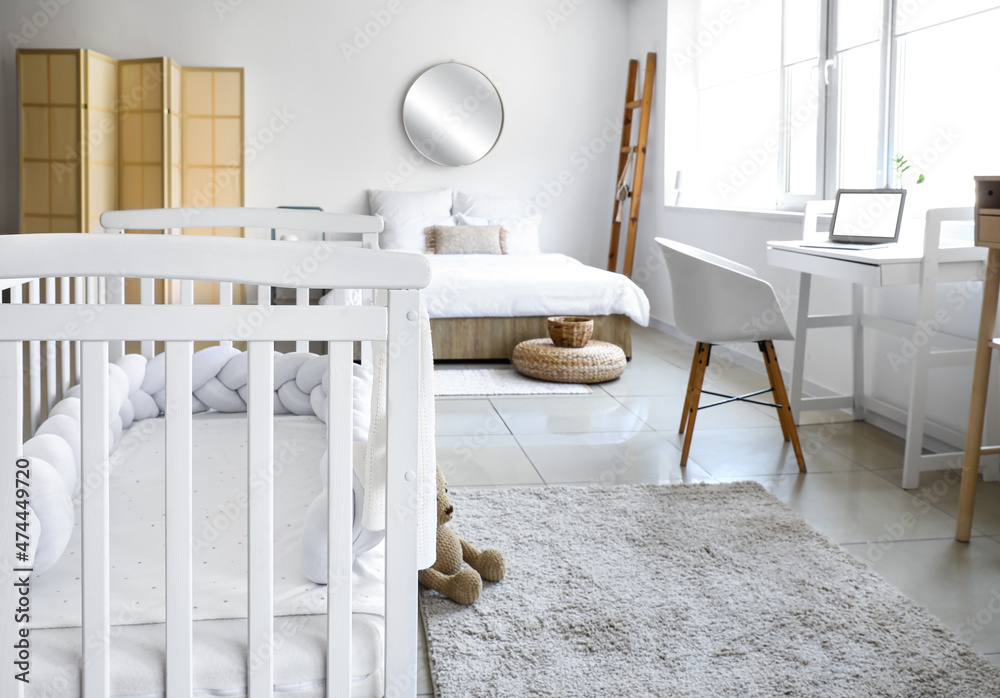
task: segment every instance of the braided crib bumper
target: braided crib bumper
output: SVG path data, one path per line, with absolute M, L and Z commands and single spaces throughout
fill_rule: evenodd
M 80 413 L 80 386 L 71 387 L 64 399 L 57 403 L 31 439 L 23 444 L 23 456 L 31 461 L 31 495 L 28 514 L 30 530 L 29 566 L 39 573 L 51 567 L 65 551 L 74 527 L 74 498 L 97 486 L 100 482 L 81 482 Z M 131 423 L 160 416 L 165 410 L 165 353 L 149 359 L 137 354 L 127 354 L 108 366 L 109 442 L 114 449 Z M 247 412 L 248 354 L 232 347 L 213 346 L 194 353 L 192 361 L 192 413 L 211 411 L 230 413 Z M 329 385 L 328 357 L 302 352 L 283 354 L 274 353 L 274 414 L 314 415 L 326 422 Z M 372 377 L 368 369 L 354 364 L 353 391 L 353 441 L 367 442 L 369 433 Z M 325 550 L 325 508 L 320 507 L 321 493 L 310 508 L 304 533 L 303 569 L 310 578 L 310 552 L 321 542 Z M 365 491 L 356 471 L 354 475 L 354 555 L 376 546 L 385 533 L 369 531 L 360 524 Z M 319 465 L 326 486 L 327 457 L 325 453 Z M 364 456 L 363 444 L 355 444 L 355 463 Z

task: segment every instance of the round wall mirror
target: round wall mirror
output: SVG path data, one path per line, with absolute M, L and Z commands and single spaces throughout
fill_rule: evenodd
M 414 82 L 408 91 L 403 103 L 403 124 L 408 137 L 418 151 L 430 160 L 442 165 L 457 166 L 470 164 L 482 158 L 493 148 L 501 133 L 503 122 L 503 108 L 497 89 L 484 74 L 464 64 L 448 63 L 434 66 L 421 74 Z

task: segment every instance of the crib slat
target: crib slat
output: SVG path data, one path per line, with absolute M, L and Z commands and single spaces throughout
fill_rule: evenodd
M 23 387 L 24 383 L 23 366 L 23 342 L 17 342 L 20 349 L 17 360 L 18 389 L 17 393 L 18 401 L 18 413 L 21 425 L 21 442 L 25 441 L 31 438 L 35 434 L 29 430 L 30 426 L 29 420 L 25 420 L 24 415 L 24 402 Z M 10 289 L 10 304 L 23 304 L 23 284 L 17 284 Z
M 57 378 L 56 341 L 45 341 L 45 350 L 46 400 L 44 416 L 54 407 L 57 397 Z M 45 280 L 45 303 L 51 305 L 56 304 L 56 279 L 48 276 Z
M 233 303 L 233 284 L 230 282 L 219 282 L 219 305 L 224 306 L 231 306 Z M 225 340 L 220 342 L 220 345 L 227 348 L 231 348 L 234 343 L 230 340 Z
M 0 479 L 0 538 L 7 543 L 0 550 L 0 560 L 4 571 L 25 567 L 25 563 L 14 560 L 15 548 L 9 543 L 15 541 L 15 501 L 16 481 L 14 477 L 14 465 L 21 456 L 23 409 L 22 343 L 18 342 L 0 342 L 0 463 L 5 464 L 6 475 Z M 18 698 L 23 698 L 23 683 L 15 679 L 15 664 L 17 652 L 12 641 L 0 643 L 0 663 L 6 669 L 0 673 L 0 695 Z M 5 580 L 0 587 L 0 602 L 4 608 L 13 609 L 17 607 L 18 593 L 12 582 L 17 580 Z M 12 303 L 20 302 L 20 286 L 12 289 Z M 13 639 L 19 625 L 12 622 L 8 637 Z M 37 536 L 37 531 L 29 530 L 29 536 Z M 19 298 L 13 298 L 15 289 Z
M 387 352 L 387 378 L 386 571 L 386 632 L 385 659 L 386 685 L 391 687 L 400 695 L 416 695 L 417 598 L 417 552 L 416 548 L 417 518 L 412 502 L 417 501 L 417 476 L 419 459 L 418 427 L 419 348 L 418 291 L 393 291 L 388 292 L 388 347 L 401 349 Z
M 82 343 L 83 360 L 81 422 L 81 451 L 83 487 L 82 512 L 83 653 L 84 659 L 83 698 L 104 698 L 110 695 L 110 663 L 109 488 L 108 342 L 87 341 Z
M 29 341 L 29 382 L 29 418 L 31 434 L 34 434 L 41 422 L 41 354 L 39 341 Z M 40 301 L 40 284 L 38 279 L 31 279 L 28 284 L 28 304 L 37 305 Z
M 166 404 L 165 417 L 166 439 L 166 619 L 167 671 L 166 678 L 167 698 L 189 698 L 193 691 L 193 657 L 192 524 L 192 423 L 191 400 L 193 343 L 189 341 L 166 342 Z
M 250 341 L 249 345 L 248 372 L 248 506 L 249 588 L 248 621 L 249 629 L 248 698 L 272 698 L 273 691 L 273 425 L 274 380 L 273 375 L 273 341 Z
M 106 302 L 110 305 L 123 305 L 125 302 L 125 278 L 114 276 L 102 277 L 106 290 Z M 125 352 L 124 342 L 119 340 L 109 343 L 109 360 L 113 362 L 117 361 Z
M 72 382 L 70 358 L 70 342 L 66 340 L 60 342 L 60 398 L 65 397 L 66 392 L 70 389 Z M 59 303 L 62 305 L 70 304 L 70 277 L 60 277 Z
M 309 306 L 309 301 L 310 289 L 306 288 L 296 288 L 296 305 L 301 306 Z M 295 344 L 296 347 L 295 352 L 309 352 L 309 341 L 297 340 Z
M 328 525 L 328 617 L 327 696 L 349 696 L 351 687 L 351 627 L 352 595 L 351 590 L 353 498 L 352 427 L 353 413 L 353 342 L 330 342 L 328 346 L 330 378 L 329 411 L 327 421 L 327 441 L 329 450 Z
M 83 304 L 86 302 L 85 293 L 85 287 L 86 281 L 84 277 L 74 277 L 74 304 Z M 81 346 L 79 342 L 73 342 L 74 360 L 74 373 L 75 381 L 78 383 L 82 374 L 81 363 L 82 357 Z
M 143 305 L 155 305 L 155 279 L 151 278 L 142 278 L 140 281 L 140 303 Z M 155 342 L 152 340 L 144 340 L 140 342 L 140 351 L 143 356 L 148 359 L 152 359 L 155 353 Z

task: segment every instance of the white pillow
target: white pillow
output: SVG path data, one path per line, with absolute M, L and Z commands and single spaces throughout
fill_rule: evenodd
M 456 221 L 455 225 L 480 226 L 484 226 L 489 225 L 489 219 L 487 218 L 474 217 L 456 213 L 453 217 Z
M 423 252 L 425 248 L 424 228 L 433 225 L 446 223 L 451 216 L 453 191 L 449 189 L 422 192 L 404 192 L 384 190 L 369 190 L 368 194 L 371 213 L 382 217 L 386 223 L 379 241 L 380 248 L 387 249 Z
M 531 206 L 529 201 L 515 199 L 474 195 L 456 191 L 454 195 L 454 205 L 453 212 L 460 220 L 465 219 L 469 225 L 499 225 L 508 231 L 507 244 L 508 254 L 540 254 L 539 231 L 542 216 L 537 213 L 530 213 Z

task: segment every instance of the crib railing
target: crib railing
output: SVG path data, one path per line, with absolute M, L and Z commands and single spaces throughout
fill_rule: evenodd
M 192 695 L 192 474 L 191 355 L 194 341 L 246 341 L 248 349 L 248 497 L 248 698 L 271 697 L 274 683 L 273 570 L 273 342 L 327 342 L 330 377 L 328 437 L 329 464 L 327 696 L 349 696 L 351 680 L 352 378 L 353 341 L 387 342 L 386 640 L 385 678 L 394 695 L 416 695 L 416 493 L 418 409 L 418 290 L 429 282 L 428 264 L 420 255 L 343 247 L 327 243 L 294 243 L 185 236 L 51 234 L 0 238 L 0 282 L 11 286 L 11 303 L 0 306 L 0 461 L 11 474 L 20 455 L 23 434 L 22 371 L 24 341 L 32 362 L 45 346 L 48 409 L 68 388 L 70 354 L 76 360 L 82 391 L 83 698 L 110 696 L 109 459 L 108 364 L 123 352 L 126 341 L 139 341 L 144 354 L 151 355 L 154 340 L 164 342 L 166 353 L 166 689 L 168 698 Z M 166 209 L 107 213 L 101 219 L 109 234 L 126 230 L 222 226 L 362 234 L 371 248 L 383 222 L 379 218 L 282 209 Z M 385 300 L 381 306 L 269 306 L 271 285 L 297 288 L 376 289 Z M 6 575 L 14 574 L 15 480 L 7 475 L 0 482 L 0 558 Z M 22 684 L 13 678 L 13 637 L 0 638 L 1 695 L 20 696 Z M 153 305 L 152 279 L 180 280 L 181 305 Z M 223 284 L 220 305 L 193 305 L 193 280 L 219 281 Z M 230 292 L 233 283 L 259 285 L 257 306 L 233 306 Z M 141 278 L 142 304 L 124 304 L 123 278 Z M 35 376 L 29 380 L 31 431 L 43 417 Z M 17 594 L 9 576 L 0 589 L 0 606 L 15 609 Z M 82 292 L 54 294 L 57 278 L 60 288 L 87 286 L 87 304 L 81 307 Z M 1 281 L 29 276 L 27 304 L 19 283 Z M 46 303 L 38 303 L 38 280 L 45 279 Z M 55 342 L 59 340 L 61 376 L 56 377 Z M 58 338 L 70 328 L 71 338 Z

